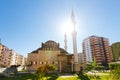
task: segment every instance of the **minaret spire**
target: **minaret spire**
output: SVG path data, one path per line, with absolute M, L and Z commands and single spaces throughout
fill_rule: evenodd
M 64 39 L 64 43 L 65 43 L 64 47 L 67 52 L 67 36 L 65 32 Z
M 71 19 L 73 27 L 74 32 L 75 30 L 75 24 L 76 24 L 74 12 L 72 7 L 71 15 Z
M 79 71 L 78 59 L 77 46 L 77 42 L 76 37 L 77 33 L 75 29 L 76 21 L 75 22 L 75 17 L 73 9 L 72 10 L 71 14 L 71 18 L 73 29 L 72 35 L 73 41 L 73 48 L 74 60 L 74 64 L 75 68 L 74 66 L 75 71 Z

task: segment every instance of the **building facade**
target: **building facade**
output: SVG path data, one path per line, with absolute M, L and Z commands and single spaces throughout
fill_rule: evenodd
M 83 48 L 83 63 L 86 64 L 87 64 L 94 61 L 94 59 L 96 59 L 96 63 L 99 65 L 103 65 L 105 63 L 110 63 L 112 61 L 112 57 L 109 45 L 109 42 L 107 38 L 96 36 L 92 35 L 94 36 L 91 36 L 83 40 L 82 46 Z
M 25 61 L 21 60 L 21 62 L 18 56 L 18 55 L 14 50 L 10 49 L 4 45 L 2 44 L 0 44 L 0 65 L 3 67 L 10 67 L 12 65 L 18 65 L 18 63 L 19 61 L 19 65 L 23 65 L 23 62 Z M 23 56 L 22 57 L 23 59 Z
M 113 43 L 111 46 L 111 49 L 113 57 L 113 61 L 118 61 L 118 60 L 120 57 L 120 42 L 115 42 L 117 43 Z
M 11 50 L 12 55 L 11 56 L 11 64 L 9 65 L 16 65 L 17 59 L 17 55 L 16 57 L 17 53 L 13 50 Z M 8 54 L 8 53 L 7 52 L 7 54 Z
M 0 53 L 1 51 L 0 55 L 1 53 L 0 58 L 0 65 L 4 67 L 7 67 L 11 65 L 12 61 L 12 57 L 13 53 L 12 55 L 12 50 L 11 50 L 4 45 L 0 45 L 1 46 L 1 50 Z
M 17 54 L 16 57 L 16 65 L 23 65 L 21 66 L 25 65 L 25 61 L 26 61 L 24 56 L 19 54 Z
M 74 70 L 74 55 L 72 54 L 70 54 L 63 49 L 59 47 L 59 43 L 55 43 L 57 42 L 50 40 L 44 43 L 42 43 L 41 47 L 34 51 L 30 53 L 28 53 L 28 57 L 27 59 L 28 63 L 32 64 L 30 68 L 29 67 L 26 69 L 35 70 L 33 71 L 37 70 L 37 69 L 40 65 L 47 64 L 53 64 L 58 68 L 56 69 L 60 72 L 73 72 Z

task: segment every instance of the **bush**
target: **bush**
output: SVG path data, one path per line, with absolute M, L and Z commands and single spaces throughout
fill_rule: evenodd
M 120 80 L 120 76 L 119 78 L 120 74 L 120 63 L 111 63 L 113 64 L 109 64 L 111 72 L 111 76 L 110 74 L 111 80 Z
M 111 63 L 110 65 L 109 63 L 110 70 L 115 70 L 117 67 L 120 68 L 120 63 Z
M 102 66 L 97 66 L 96 65 L 95 70 L 104 70 L 104 67 Z
M 44 64 L 42 65 L 40 65 L 37 70 L 36 74 L 35 74 L 38 79 L 41 79 L 47 75 L 48 73 L 56 70 L 56 66 L 55 66 L 51 64 L 52 65 Z

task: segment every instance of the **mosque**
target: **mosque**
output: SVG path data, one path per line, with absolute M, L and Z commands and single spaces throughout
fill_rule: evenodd
M 43 64 L 53 64 L 58 68 L 56 69 L 60 72 L 76 72 L 80 70 L 80 66 L 78 58 L 77 49 L 76 33 L 78 33 L 75 30 L 75 18 L 73 10 L 72 10 L 71 14 L 71 18 L 72 22 L 74 28 L 73 29 L 72 35 L 73 41 L 73 54 L 68 53 L 67 50 L 67 42 L 66 33 L 65 36 L 65 41 L 64 39 L 65 44 L 64 48 L 66 49 L 60 48 L 60 44 L 55 42 L 56 41 L 51 40 L 47 41 L 46 42 L 41 44 L 41 47 L 35 50 L 30 53 L 28 53 L 28 59 L 27 61 L 31 64 L 32 64 L 30 68 L 28 69 L 33 70 L 37 70 L 38 67 Z

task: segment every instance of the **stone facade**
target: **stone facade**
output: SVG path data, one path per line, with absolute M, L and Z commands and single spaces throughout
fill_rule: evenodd
M 55 41 L 49 40 L 51 41 L 48 41 L 44 43 L 42 43 L 41 47 L 36 50 L 31 52 L 32 53 L 28 53 L 28 60 L 27 60 L 29 64 L 32 64 L 29 69 L 29 67 L 26 69 L 33 70 L 37 70 L 38 67 L 43 64 L 53 64 L 58 68 L 56 69 L 60 72 L 70 72 L 74 71 L 73 68 L 74 67 L 72 61 L 74 57 L 73 56 L 75 55 L 71 54 L 70 54 L 63 49 L 59 47 L 59 43 L 56 43 Z

